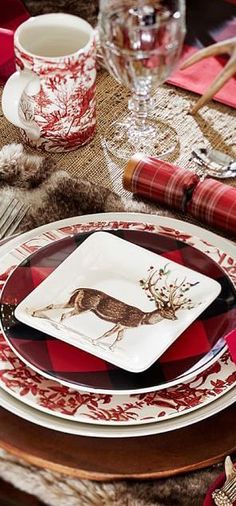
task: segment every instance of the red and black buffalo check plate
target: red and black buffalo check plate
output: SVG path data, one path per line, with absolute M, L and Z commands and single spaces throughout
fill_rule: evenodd
M 81 350 L 32 328 L 17 321 L 14 315 L 14 311 L 17 305 L 76 249 L 91 233 L 81 233 L 55 242 L 41 249 L 30 256 L 19 265 L 9 278 L 2 293 L 0 309 L 1 318 L 4 335 L 16 353 L 27 363 L 42 374 L 72 387 L 87 390 L 127 392 L 135 392 L 145 389 L 155 390 L 176 382 L 177 376 L 179 382 L 183 381 L 189 373 L 190 369 L 194 368 L 194 376 L 202 364 L 202 359 L 207 356 L 205 363 L 206 367 L 214 355 L 219 355 L 225 344 L 223 337 L 235 328 L 236 314 L 236 303 L 235 290 L 233 284 L 220 267 L 204 253 L 189 245 L 173 238 L 142 231 L 126 230 L 113 230 L 108 232 L 113 234 L 208 276 L 218 281 L 221 286 L 221 292 L 211 305 L 204 311 L 178 339 L 149 369 L 141 373 L 132 373 L 125 371 Z

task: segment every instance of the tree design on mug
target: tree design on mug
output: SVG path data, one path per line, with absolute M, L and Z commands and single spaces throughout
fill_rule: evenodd
M 40 129 L 40 139 L 36 141 L 30 141 L 30 143 L 46 150 L 57 151 L 69 151 L 87 143 L 95 135 L 96 121 L 96 109 L 95 86 L 96 70 L 95 43 L 87 51 L 75 56 L 64 58 L 55 63 L 51 61 L 29 56 L 16 47 L 16 62 L 18 68 L 30 70 L 40 79 L 40 89 L 38 93 L 32 96 L 25 93 L 21 101 L 21 113 L 27 122 L 35 122 Z M 26 134 L 22 132 L 26 142 L 29 143 Z

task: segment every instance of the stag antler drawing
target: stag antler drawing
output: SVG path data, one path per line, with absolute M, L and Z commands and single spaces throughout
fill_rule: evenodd
M 146 293 L 149 292 L 148 298 L 156 303 L 159 307 L 159 311 L 163 316 L 167 312 L 172 311 L 174 317 L 179 309 L 187 309 L 189 310 L 195 307 L 191 299 L 185 296 L 186 292 L 188 292 L 192 286 L 196 286 L 199 282 L 193 283 L 187 282 L 185 277 L 179 284 L 177 279 L 171 283 L 167 283 L 167 278 L 170 272 L 166 269 L 168 264 L 158 271 L 156 271 L 152 265 L 149 269 L 149 274 L 146 280 L 140 280 L 141 287 Z
M 151 265 L 147 278 L 139 281 L 140 285 L 147 295 L 150 300 L 155 302 L 156 308 L 152 311 L 146 312 L 136 307 L 119 300 L 99 290 L 91 288 L 79 288 L 74 291 L 68 301 L 63 304 L 51 304 L 43 308 L 30 311 L 32 316 L 44 318 L 48 318 L 47 312 L 56 309 L 70 309 L 70 311 L 61 313 L 61 321 L 73 316 L 77 316 L 86 311 L 91 311 L 101 319 L 114 324 L 112 328 L 97 338 L 92 340 L 93 345 L 101 343 L 114 350 L 115 344 L 122 339 L 126 329 L 138 327 L 142 325 L 152 325 L 166 319 L 173 320 L 177 319 L 176 312 L 182 309 L 192 309 L 197 304 L 193 304 L 191 299 L 185 296 L 189 289 L 199 283 L 191 283 L 187 282 L 185 277 L 179 284 L 177 279 L 168 284 L 168 276 L 170 272 L 167 268 L 168 264 L 156 271 Z M 113 335 L 116 336 L 112 344 L 106 345 L 102 340 Z
M 199 51 L 185 61 L 181 67 L 181 70 L 186 68 L 196 63 L 205 58 L 210 56 L 214 56 L 224 54 L 229 54 L 230 57 L 227 63 L 223 69 L 212 83 L 208 89 L 192 108 L 191 113 L 194 114 L 216 94 L 224 85 L 236 72 L 236 37 L 234 37 L 211 45 Z

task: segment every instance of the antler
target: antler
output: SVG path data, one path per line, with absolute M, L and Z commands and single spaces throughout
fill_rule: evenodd
M 167 278 L 170 272 L 167 268 L 167 264 L 157 272 L 152 265 L 149 269 L 150 272 L 146 280 L 140 280 L 140 283 L 143 289 L 151 295 L 147 296 L 152 300 L 154 300 L 158 307 L 161 311 L 165 311 L 167 309 L 171 309 L 174 315 L 178 309 L 191 309 L 195 306 L 190 298 L 186 297 L 184 294 L 189 291 L 191 287 L 195 286 L 199 282 L 193 283 L 187 282 L 185 277 L 180 283 L 177 279 L 170 283 L 167 282 Z
M 201 50 L 195 54 L 185 61 L 183 65 L 181 66 L 181 70 L 186 68 L 190 66 L 207 57 L 212 56 L 219 55 L 227 53 L 231 55 L 229 60 L 226 65 L 216 78 L 208 89 L 192 108 L 190 113 L 194 114 L 216 94 L 218 90 L 222 88 L 225 83 L 236 73 L 236 37 L 234 37 L 211 45 Z
M 160 309 L 165 307 L 166 306 L 168 301 L 166 300 L 164 292 L 163 287 L 157 289 L 157 285 L 158 283 L 163 277 L 168 275 L 169 271 L 166 270 L 167 265 L 157 271 L 151 266 L 149 269 L 150 272 L 146 280 L 140 280 L 140 283 L 143 289 L 147 292 L 151 294 L 151 296 L 147 295 L 152 301 L 153 299 Z

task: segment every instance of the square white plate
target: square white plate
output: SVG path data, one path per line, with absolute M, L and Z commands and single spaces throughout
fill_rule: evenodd
M 195 271 L 105 232 L 96 232 L 84 241 L 67 259 L 18 305 L 14 314 L 19 321 L 75 346 L 131 372 L 141 372 L 150 367 L 192 322 L 205 310 L 220 292 L 221 288 L 219 283 Z

